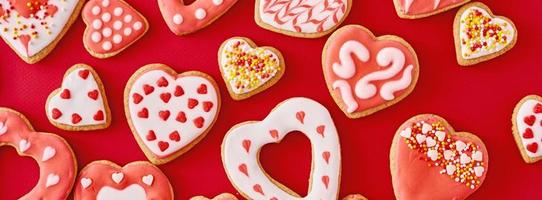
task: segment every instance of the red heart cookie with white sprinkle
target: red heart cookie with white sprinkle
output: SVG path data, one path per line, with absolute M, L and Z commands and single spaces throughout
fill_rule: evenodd
M 205 27 L 213 22 L 221 16 L 233 6 L 238 0 L 196 0 L 192 3 L 186 6 L 183 0 L 158 0 L 158 4 L 163 17 L 170 30 L 177 35 L 184 35 L 195 32 Z
M 416 116 L 408 120 L 398 129 L 394 138 L 390 152 L 390 167 L 395 195 L 397 199 L 465 199 L 477 190 L 483 183 L 486 177 L 488 169 L 488 153 L 485 144 L 476 135 L 465 132 L 457 132 L 441 117 L 430 114 Z
M 494 16 L 490 9 L 485 4 L 478 2 L 474 2 L 466 5 L 461 8 L 456 15 L 454 23 L 454 36 L 456 51 L 456 55 L 458 63 L 463 66 L 469 66 L 498 57 L 511 49 L 515 46 L 517 39 L 517 30 L 513 22 L 508 18 L 501 16 Z
M 257 24 L 263 28 L 272 31 L 295 37 L 310 38 L 317 38 L 328 34 L 337 28 L 345 19 L 348 15 L 353 4 L 352 0 L 256 0 L 255 7 L 255 19 Z
M 238 200 L 234 195 L 227 193 L 223 193 L 211 199 L 201 196 L 192 197 L 190 200 Z
M 312 148 L 312 167 L 307 195 L 304 199 L 337 199 L 338 195 L 341 167 L 341 157 L 340 146 L 337 132 L 330 114 L 326 108 L 317 102 L 306 98 L 291 98 L 281 103 L 262 121 L 241 123 L 230 129 L 224 139 L 222 146 L 222 161 L 228 177 L 237 190 L 247 199 L 297 199 L 299 195 L 272 179 L 262 168 L 259 161 L 259 152 L 264 145 L 272 143 L 278 143 L 288 134 L 295 131 L 300 131 L 310 140 Z
M 138 200 L 156 199 L 165 200 L 173 200 L 174 196 L 172 188 L 168 179 L 160 169 L 150 163 L 142 161 L 133 162 L 121 167 L 114 163 L 109 161 L 101 160 L 103 161 L 95 161 L 89 164 L 84 168 L 80 172 L 75 191 L 74 198 L 77 200 L 97 199 L 102 200 L 117 200 L 121 199 Z
M 396 11 L 399 17 L 407 19 L 415 19 L 422 18 L 438 14 L 449 10 L 462 5 L 469 2 L 471 0 L 393 0 L 395 5 Z
M 220 107 L 220 98 L 218 88 L 213 78 L 203 72 L 191 71 L 178 74 L 172 69 L 162 64 L 150 64 L 139 69 L 130 79 L 125 90 L 125 109 L 127 118 L 135 138 L 149 160 L 155 164 L 165 164 L 187 151 L 201 140 L 212 126 L 217 118 Z
M 2 0 L 0 3 L 0 30 L 0 35 L 7 44 L 27 63 L 32 64 L 37 62 L 44 58 L 52 51 L 71 25 L 77 18 L 83 4 L 84 0 Z
M 522 99 L 515 107 L 512 117 L 513 128 L 512 128 L 514 137 L 523 158 L 528 163 L 534 163 L 542 159 L 542 97 L 535 95 L 529 95 Z
M 29 121 L 21 114 L 13 110 L 6 108 L 0 108 L 0 147 L 5 145 L 14 147 L 21 156 L 31 157 L 37 162 L 39 169 L 39 180 L 32 190 L 19 199 L 67 199 L 72 189 L 77 171 L 76 159 L 70 146 L 64 139 L 54 134 L 37 132 L 34 131 Z M 3 161 L 4 166 L 9 162 Z M 18 173 L 24 174 L 23 171 Z
M 272 47 L 258 47 L 250 39 L 241 37 L 235 37 L 227 40 L 221 45 L 218 55 L 218 60 L 222 76 L 225 82 L 231 97 L 236 100 L 242 100 L 250 97 L 263 91 L 277 83 L 283 75 L 285 70 L 285 63 L 281 53 L 276 49 Z
M 407 42 L 396 36 L 389 35 L 376 37 L 367 29 L 361 26 L 353 25 L 348 25 L 336 31 L 328 40 L 323 51 L 323 71 L 329 91 L 337 104 L 346 115 L 351 118 L 357 118 L 366 116 L 395 104 L 409 95 L 413 90 L 418 80 L 419 70 L 418 60 L 415 52 Z
M 85 47 L 90 54 L 98 58 L 107 58 L 116 55 L 141 38 L 145 34 L 149 27 L 147 20 L 136 10 L 123 0 L 89 0 L 83 9 L 82 13 L 83 19 L 87 27 L 83 39 Z
M 64 76 L 61 87 L 53 91 L 48 97 L 46 105 L 46 114 L 51 124 L 61 129 L 73 131 L 87 131 L 107 128 L 111 122 L 111 116 L 110 109 L 108 105 L 103 84 L 95 70 L 90 66 L 83 64 L 77 64 L 67 70 Z

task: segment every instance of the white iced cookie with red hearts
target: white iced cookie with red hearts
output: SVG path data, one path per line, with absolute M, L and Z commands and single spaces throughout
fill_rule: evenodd
M 494 16 L 489 7 L 482 3 L 478 2 L 473 2 L 462 7 L 458 12 L 455 18 L 454 25 L 454 35 L 456 51 L 456 56 L 459 64 L 463 66 L 469 66 L 498 57 L 511 49 L 515 46 L 517 39 L 517 30 L 513 22 L 508 18 L 501 16 Z
M 151 64 L 143 67 L 134 73 L 127 84 L 124 95 L 126 117 L 136 140 L 149 160 L 155 164 L 164 164 L 174 159 L 187 151 L 204 138 L 215 122 L 219 112 L 221 103 L 217 84 L 211 76 L 198 71 L 190 71 L 179 74 L 164 64 Z
M 82 14 L 83 19 L 87 27 L 83 39 L 85 47 L 90 54 L 98 58 L 107 58 L 116 55 L 131 45 L 138 40 L 145 34 L 149 27 L 148 23 L 144 16 L 123 0 L 89 0 L 83 9 Z
M 73 131 L 87 131 L 107 128 L 111 122 L 111 116 L 110 109 L 108 105 L 103 84 L 96 71 L 90 66 L 83 64 L 77 64 L 67 70 L 64 76 L 61 87 L 53 91 L 48 97 L 46 105 L 46 114 L 51 124 L 61 129 Z
M 352 6 L 352 0 L 256 0 L 255 7 L 255 21 L 262 28 L 279 33 L 295 37 L 310 38 L 316 38 L 324 36 L 330 33 L 338 27 L 345 19 L 348 15 Z
M 37 62 L 44 58 L 52 51 L 71 25 L 77 18 L 83 4 L 84 0 L 2 0 L 0 3 L 0 31 L 0 35 L 7 44 L 27 63 L 32 64 Z
M 279 104 L 263 121 L 245 122 L 237 125 L 230 129 L 224 139 L 222 146 L 222 161 L 228 177 L 236 189 L 247 199 L 338 199 L 341 167 L 341 157 L 340 146 L 337 132 L 330 114 L 326 108 L 317 102 L 306 98 L 291 98 Z M 310 140 L 312 149 L 312 168 L 309 188 L 307 196 L 301 197 L 291 190 L 280 184 L 266 174 L 259 163 L 259 152 L 264 145 L 272 143 L 278 143 L 288 134 L 295 131 L 300 131 Z
M 399 17 L 407 19 L 415 19 L 422 18 L 438 14 L 449 10 L 462 5 L 469 2 L 471 0 L 393 0 L 395 5 L 396 11 Z
M 71 148 L 67 142 L 62 138 L 54 134 L 49 133 L 35 132 L 30 123 L 23 115 L 13 110 L 6 108 L 0 108 L 0 146 L 11 146 L 15 148 L 20 156 L 30 157 L 34 159 L 38 165 L 39 169 L 39 180 L 32 190 L 19 199 L 67 199 L 72 189 L 77 171 L 77 165 L 75 157 Z M 7 164 L 4 160 L 3 164 Z
M 273 85 L 278 82 L 283 75 L 285 70 L 285 63 L 281 53 L 276 49 L 272 47 L 258 47 L 250 39 L 242 37 L 234 37 L 224 41 L 219 50 L 218 59 L 220 70 L 231 97 L 236 100 L 242 100 L 262 92 Z
M 512 128 L 514 137 L 524 161 L 528 163 L 534 163 L 542 159 L 542 97 L 535 95 L 529 95 L 522 99 L 515 107 L 512 117 L 513 128 Z
M 148 162 L 141 161 L 133 162 L 121 167 L 114 163 L 109 161 L 102 160 L 92 162 L 82 169 L 79 174 L 76 189 L 75 187 L 74 198 L 76 200 L 96 199 L 101 200 L 118 200 L 122 199 L 131 200 L 145 200 L 149 199 L 174 200 L 173 190 L 167 177 L 160 169 Z
M 219 195 L 211 199 L 207 198 L 203 196 L 199 196 L 193 197 L 189 200 L 239 200 L 233 195 L 228 193 L 224 193 Z

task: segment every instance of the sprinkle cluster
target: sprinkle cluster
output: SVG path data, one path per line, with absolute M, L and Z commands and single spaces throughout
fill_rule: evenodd
M 224 53 L 226 57 L 226 61 L 222 67 L 227 81 L 238 91 L 251 91 L 262 85 L 268 80 L 275 76 L 281 67 L 278 57 L 273 53 L 268 50 L 261 48 L 257 48 L 253 49 L 247 42 L 241 40 L 237 40 L 232 45 L 225 48 Z
M 484 175 L 485 168 L 482 151 L 479 150 L 479 146 L 470 142 L 465 142 L 454 139 L 451 135 L 446 132 L 446 128 L 443 122 L 438 121 L 433 123 L 428 123 L 421 121 L 407 128 L 400 133 L 404 141 L 410 149 L 415 150 L 424 155 L 420 159 L 427 162 L 429 167 L 439 167 L 443 169 L 439 173 L 447 175 L 452 179 L 459 183 L 465 184 L 468 188 L 475 189 L 481 184 L 480 177 Z
M 47 1 L 39 0 L 27 0 L 23 8 L 18 8 L 10 2 L 9 8 L 0 8 L 0 24 L 7 23 L 16 25 L 12 29 L 5 27 L 1 30 L 6 33 L 11 32 L 12 36 L 14 40 L 21 39 L 21 42 L 26 43 L 32 38 L 34 39 L 39 37 L 39 33 L 36 26 L 42 26 L 46 34 L 51 35 L 50 25 L 45 19 L 50 16 L 52 16 L 57 12 L 58 8 L 53 5 L 49 5 Z M 31 23 L 25 20 L 27 19 L 32 19 L 36 20 L 36 23 Z M 15 23 L 10 21 L 14 14 Z M 23 9 L 25 10 L 18 10 Z
M 494 52 L 503 48 L 503 46 L 507 45 L 512 38 L 511 38 L 510 24 L 506 22 L 498 22 L 492 18 L 487 14 L 483 12 L 481 8 L 472 8 L 467 11 L 468 13 L 461 18 L 461 23 L 465 27 L 461 29 L 464 35 L 461 40 L 463 46 L 468 47 L 463 50 L 463 57 L 471 57 L 472 55 L 487 52 Z

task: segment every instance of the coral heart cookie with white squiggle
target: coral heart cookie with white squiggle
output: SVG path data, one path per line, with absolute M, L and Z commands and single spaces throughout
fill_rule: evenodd
M 236 100 L 240 100 L 248 98 L 263 91 L 272 86 L 281 78 L 285 70 L 285 63 L 281 53 L 276 49 L 272 47 L 258 47 L 250 39 L 241 37 L 236 37 L 226 40 L 220 47 L 218 55 L 218 60 L 221 72 L 231 97 Z
M 454 35 L 456 51 L 456 55 L 458 63 L 463 66 L 468 66 L 472 65 L 495 58 L 507 52 L 515 46 L 517 39 L 517 30 L 513 22 L 508 18 L 501 16 L 494 16 L 489 8 L 481 2 L 473 2 L 462 7 L 458 12 L 455 18 L 454 25 Z
M 352 6 L 352 0 L 256 0 L 255 7 L 255 20 L 259 26 L 265 29 L 294 37 L 311 38 L 316 38 L 321 37 L 330 33 L 338 27 L 345 19 L 348 15 Z
M 224 139 L 222 146 L 222 161 L 228 177 L 237 190 L 247 199 L 338 199 L 338 194 L 341 169 L 341 155 L 338 135 L 333 121 L 330 114 L 326 108 L 317 102 L 306 98 L 291 98 L 279 104 L 263 121 L 253 122 L 245 122 L 237 125 L 230 129 Z M 259 152 L 264 145 L 272 143 L 279 143 L 285 136 L 295 131 L 302 132 L 310 141 L 312 148 L 312 168 L 309 182 L 310 186 L 306 197 L 302 198 L 269 176 L 262 168 L 259 161 Z
M 162 64 L 151 64 L 141 68 L 132 75 L 126 87 L 124 95 L 126 116 L 135 138 L 149 160 L 155 164 L 164 164 L 186 152 L 200 141 L 212 127 L 218 115 L 221 104 L 218 86 L 212 77 L 199 71 L 191 71 L 178 74 L 172 69 Z
M 141 161 L 133 162 L 121 167 L 114 163 L 109 161 L 102 160 L 100 161 L 95 161 L 89 164 L 80 171 L 75 191 L 74 200 L 89 200 L 93 199 L 104 200 L 119 200 L 123 199 L 130 200 L 145 200 L 149 199 L 174 200 L 173 190 L 168 179 L 160 169 L 148 162 Z
M 192 4 L 186 5 L 183 0 L 158 0 L 158 4 L 163 17 L 170 30 L 175 34 L 180 36 L 195 32 L 207 26 L 216 20 L 231 8 L 238 0 L 195 0 Z
M 49 120 L 53 125 L 61 129 L 73 131 L 87 131 L 107 128 L 111 122 L 111 113 L 107 101 L 103 84 L 96 71 L 90 66 L 83 64 L 77 64 L 67 70 L 64 76 L 61 87 L 53 91 L 48 97 L 46 105 L 46 113 Z
M 444 12 L 462 5 L 469 2 L 471 0 L 393 0 L 395 5 L 396 11 L 399 17 L 407 19 L 415 19 L 422 18 L 438 14 Z
M 98 58 L 107 58 L 116 55 L 131 45 L 138 40 L 145 34 L 149 27 L 148 23 L 144 16 L 123 0 L 89 0 L 83 8 L 82 14 L 83 20 L 87 26 L 84 35 L 83 40 L 85 47 L 90 54 Z
M 190 200 L 238 200 L 234 195 L 227 193 L 223 193 L 211 199 L 201 196 L 192 197 Z
M 397 199 L 465 199 L 481 187 L 486 177 L 488 170 L 488 152 L 482 140 L 473 134 L 465 132 L 456 132 L 447 121 L 438 116 L 430 114 L 424 114 L 413 117 L 400 126 L 395 135 L 390 152 L 390 166 L 394 191 Z
M 328 40 L 323 51 L 323 71 L 329 91 L 343 112 L 350 118 L 357 118 L 366 116 L 395 104 L 410 94 L 416 85 L 419 73 L 419 66 L 416 54 L 412 47 L 404 40 L 396 36 L 389 35 L 376 37 L 367 29 L 361 26 L 353 25 L 348 25 L 336 31 Z
M 542 97 L 535 95 L 529 95 L 522 99 L 515 107 L 512 117 L 513 128 L 512 128 L 514 137 L 524 161 L 528 163 L 534 163 L 542 159 Z
M 62 138 L 54 134 L 38 132 L 34 131 L 29 121 L 21 114 L 13 110 L 6 108 L 0 108 L 0 147 L 5 145 L 14 147 L 21 156 L 30 157 L 34 159 L 37 163 L 39 168 L 39 178 L 36 184 L 32 190 L 19 199 L 67 199 L 72 189 L 77 171 L 77 165 L 75 157 L 71 148 L 67 142 Z M 3 164 L 7 164 L 5 160 Z
M 0 0 L 0 31 L 0 35 L 7 44 L 27 63 L 32 64 L 37 62 L 44 58 L 52 51 L 71 25 L 77 18 L 83 4 L 84 0 Z

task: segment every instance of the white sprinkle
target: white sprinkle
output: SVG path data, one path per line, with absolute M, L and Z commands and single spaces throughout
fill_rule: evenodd
M 115 16 L 119 16 L 122 15 L 123 11 L 124 10 L 120 7 L 116 7 L 118 8 L 115 8 L 113 13 L 114 13 Z
M 201 20 L 205 18 L 207 13 L 206 12 L 204 9 L 200 8 L 198 8 L 197 10 L 196 8 L 195 15 L 196 19 Z
M 102 48 L 106 51 L 108 51 L 112 49 L 112 45 L 111 42 L 107 41 L 102 44 Z
M 181 14 L 176 14 L 175 16 L 174 14 L 173 21 L 174 23 L 178 25 L 182 24 L 183 22 L 183 18 Z
M 116 30 L 120 30 L 122 28 L 123 24 L 121 21 L 118 20 L 113 23 L 113 28 Z
M 142 23 L 138 21 L 139 22 L 135 22 L 133 25 L 133 27 L 136 31 L 141 29 L 143 25 Z
M 91 11 L 93 15 L 97 15 L 101 12 L 101 8 L 98 6 L 94 6 L 91 10 Z
M 107 22 L 109 22 L 111 19 L 111 14 L 107 12 L 105 12 L 101 17 L 102 21 Z

